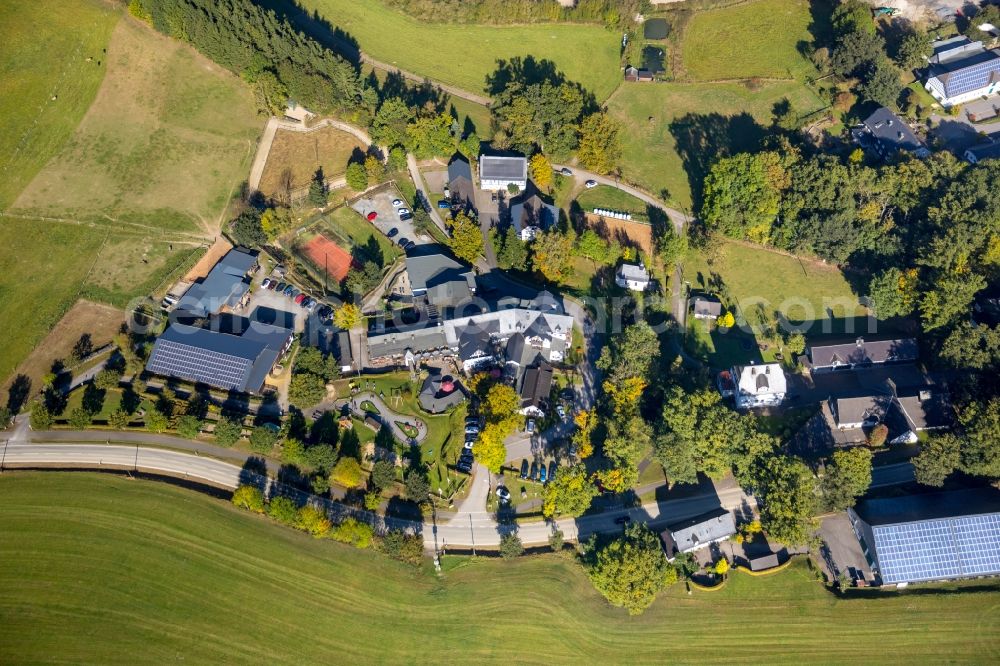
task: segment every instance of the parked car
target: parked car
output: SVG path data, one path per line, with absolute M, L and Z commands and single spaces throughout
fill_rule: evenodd
M 539 466 L 539 482 L 545 484 L 547 481 L 547 471 L 546 466 L 543 464 Z
M 399 208 L 403 206 L 404 202 L 400 199 L 395 199 L 391 202 L 394 208 Z
M 274 268 L 273 272 L 280 277 L 285 277 L 287 270 L 285 266 L 279 264 Z
M 281 282 L 277 284 L 276 290 L 279 292 L 284 292 L 285 288 L 288 286 L 286 282 Z
M 479 425 L 475 424 L 467 424 L 465 428 L 465 435 L 478 435 L 480 431 Z
M 331 319 L 333 312 L 331 307 L 327 305 L 322 305 L 318 310 L 317 314 L 320 319 L 325 322 Z
M 465 420 L 465 425 L 479 425 L 480 421 L 478 416 L 467 416 Z
M 413 215 L 410 213 L 400 214 L 399 219 L 402 221 L 407 221 L 413 219 Z
M 271 280 L 270 284 L 266 287 L 272 291 L 276 289 L 279 283 L 275 280 Z
M 305 299 L 306 299 L 306 295 L 299 293 L 293 300 L 295 304 L 302 304 Z
M 268 278 L 264 278 L 261 284 L 261 287 L 265 289 L 269 288 L 272 281 Z
M 589 189 L 594 188 L 599 184 L 594 180 L 587 180 L 585 183 L 585 187 Z
M 533 480 L 537 480 L 538 476 L 538 466 L 536 462 L 531 462 L 530 468 L 529 479 Z
M 507 502 L 511 499 L 511 494 L 509 490 L 504 486 L 498 486 L 496 490 L 496 494 L 499 499 L 503 502 Z
M 523 480 L 528 478 L 529 470 L 529 463 L 527 459 L 523 459 L 520 469 L 520 478 Z
M 577 449 L 576 445 L 571 444 L 568 450 L 568 455 L 571 457 L 575 457 L 577 454 Z
M 306 306 L 308 311 L 311 312 L 315 311 L 318 306 L 318 302 L 310 298 L 309 301 L 308 305 Z
M 557 464 L 555 460 L 550 462 L 548 470 L 548 481 L 551 482 L 555 480 L 557 468 Z
M 403 207 L 405 208 L 400 208 L 397 210 L 397 214 L 401 217 L 406 214 L 409 214 L 411 211 L 407 208 Z
M 566 411 L 564 407 L 561 404 L 557 406 L 557 412 L 560 418 L 561 419 L 565 420 L 566 416 Z
M 291 285 L 289 285 L 285 291 L 286 296 L 293 298 L 300 293 L 298 289 Z
M 535 432 L 535 423 L 534 419 L 528 419 L 526 425 L 526 432 L 531 433 Z
M 371 222 L 372 222 L 377 219 L 378 215 L 376 211 L 371 211 L 366 215 L 366 219 Z
M 400 237 L 397 241 L 397 243 L 401 246 L 403 246 L 409 240 L 405 237 Z
M 440 209 L 450 209 L 451 207 L 451 202 L 447 200 L 442 199 L 437 202 L 437 207 Z
M 398 234 L 398 229 L 394 227 L 389 230 L 386 234 L 388 238 L 392 238 Z
M 571 176 L 572 172 L 569 168 L 563 167 L 560 171 L 560 173 L 564 176 Z
M 410 240 L 406 240 L 406 242 L 401 244 L 404 250 L 407 250 L 411 248 L 417 244 L 415 242 Z
M 470 439 L 472 440 L 466 440 L 463 448 L 470 451 L 474 448 L 475 439 Z

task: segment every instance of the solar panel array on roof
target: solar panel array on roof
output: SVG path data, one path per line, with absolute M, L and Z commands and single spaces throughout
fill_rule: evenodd
M 176 377 L 227 389 L 243 390 L 253 360 L 176 342 L 171 340 L 159 340 L 147 366 L 147 370 L 156 374 L 171 377 Z
M 993 54 L 993 58 L 985 62 L 978 63 L 965 68 L 954 71 L 949 74 L 945 83 L 945 94 L 950 98 L 987 87 L 1000 70 L 1000 58 Z
M 886 583 L 916 582 L 1000 573 L 1000 514 L 981 515 L 872 527 L 881 579 Z

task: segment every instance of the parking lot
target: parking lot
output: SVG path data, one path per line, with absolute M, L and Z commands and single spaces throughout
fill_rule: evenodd
M 394 200 L 404 201 L 401 195 L 394 189 L 390 188 L 357 200 L 351 207 L 366 219 L 372 211 L 378 215 L 372 223 L 378 230 L 398 244 L 405 239 L 418 244 L 432 243 L 430 236 L 418 235 L 412 220 L 400 220 L 397 207 L 392 204 Z M 404 204 L 408 210 L 409 205 Z
M 287 282 L 283 277 L 260 270 L 254 277 L 254 290 L 246 310 L 251 321 L 258 321 L 292 328 L 297 334 L 307 331 L 311 334 L 331 328 L 321 322 L 317 314 L 319 305 L 312 312 L 295 303 L 293 298 L 275 290 L 264 288 L 261 283 L 266 278 L 280 282 Z

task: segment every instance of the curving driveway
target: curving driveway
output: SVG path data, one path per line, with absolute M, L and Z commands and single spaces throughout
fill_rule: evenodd
M 380 414 L 372 415 L 384 424 L 388 424 L 396 438 L 401 442 L 418 443 L 424 440 L 427 435 L 427 426 L 419 417 L 401 414 L 394 411 L 377 395 L 368 391 L 363 391 L 347 399 L 337 401 L 337 405 L 349 404 L 352 412 L 355 416 L 363 420 L 369 414 L 360 408 L 361 403 L 367 400 L 372 402 L 378 410 Z M 415 420 L 419 432 L 415 438 L 408 437 L 398 425 L 396 421 L 413 424 Z

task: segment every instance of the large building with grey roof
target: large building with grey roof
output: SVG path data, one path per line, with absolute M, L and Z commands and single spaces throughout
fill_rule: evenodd
M 156 340 L 146 366 L 147 371 L 157 375 L 210 386 L 218 389 L 258 394 L 262 390 L 267 376 L 291 345 L 293 332 L 282 327 L 254 322 L 240 335 L 174 323 Z
M 919 351 L 916 340 L 911 338 L 898 338 L 874 340 L 866 340 L 861 336 L 849 342 L 811 344 L 808 351 L 810 367 L 813 372 L 820 372 L 894 363 L 915 361 L 918 357 Z
M 713 511 L 672 525 L 662 532 L 661 536 L 668 558 L 673 560 L 678 554 L 692 552 L 708 546 L 714 543 L 725 540 L 736 534 L 735 520 L 731 512 L 721 507 Z
M 873 569 L 883 584 L 902 584 L 1000 575 L 1000 491 L 988 487 L 974 489 L 862 501 L 848 512 L 854 531 Z
M 186 312 L 195 317 L 206 317 L 226 311 L 233 311 L 245 306 L 249 298 L 250 277 L 258 266 L 257 253 L 240 248 L 234 248 L 229 251 L 211 270 L 202 281 L 192 286 L 178 302 L 177 309 Z
M 928 92 L 946 108 L 965 103 L 981 97 L 993 95 L 1000 89 L 1000 49 L 986 49 L 981 41 L 973 41 L 962 35 L 935 43 L 925 86 Z
M 523 156 L 511 156 L 485 155 L 479 157 L 479 165 L 480 187 L 485 190 L 506 190 L 510 185 L 514 185 L 520 190 L 524 190 L 527 186 L 527 159 Z

